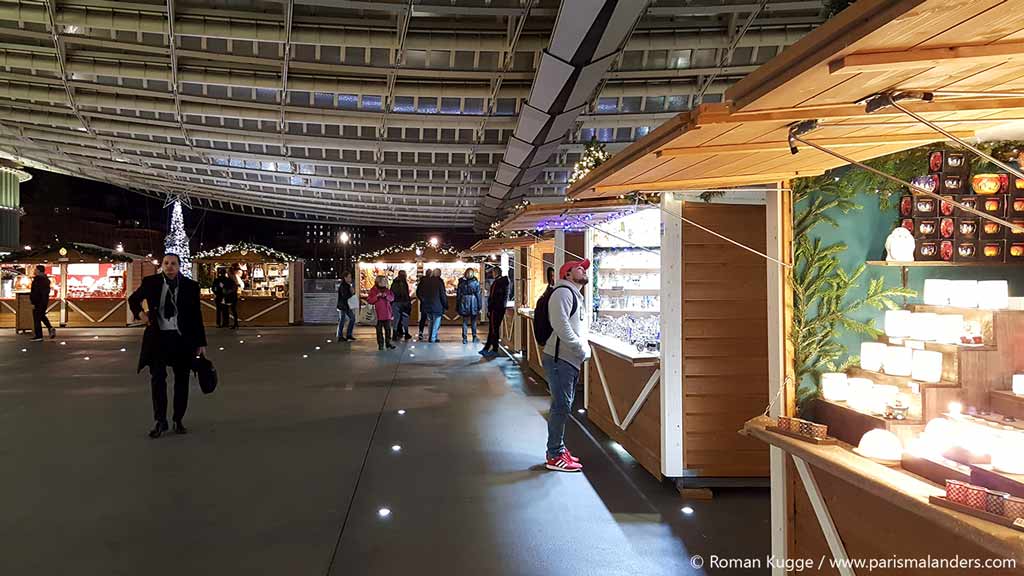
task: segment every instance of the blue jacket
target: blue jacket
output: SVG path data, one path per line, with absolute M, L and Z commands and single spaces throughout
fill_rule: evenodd
M 461 316 L 475 316 L 479 314 L 482 307 L 482 293 L 479 281 L 475 278 L 468 279 L 464 277 L 459 280 L 456 296 L 458 312 Z
M 418 284 L 416 292 L 420 303 L 420 312 L 423 314 L 442 314 L 448 307 L 447 295 L 444 281 L 440 278 L 431 276 L 422 278 Z

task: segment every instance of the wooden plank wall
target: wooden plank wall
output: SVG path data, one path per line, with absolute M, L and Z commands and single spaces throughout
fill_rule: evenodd
M 768 402 L 767 284 L 766 260 L 688 224 L 683 225 L 683 312 L 684 466 L 690 474 L 708 477 L 744 477 L 767 476 L 769 472 L 768 449 L 765 444 L 738 434 L 745 421 L 763 412 Z M 766 246 L 766 215 L 764 206 L 686 203 L 683 214 L 690 220 L 762 252 Z

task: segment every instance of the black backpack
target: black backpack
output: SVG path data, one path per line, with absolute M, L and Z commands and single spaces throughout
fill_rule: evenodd
M 549 311 L 549 300 L 554 291 L 560 288 L 569 288 L 566 286 L 555 286 L 557 287 L 547 289 L 539 298 L 536 303 L 534 311 L 534 319 L 533 328 L 535 339 L 540 346 L 544 346 L 553 333 L 553 328 L 550 322 Z M 573 300 L 571 315 L 576 315 L 578 303 L 575 294 L 570 290 Z

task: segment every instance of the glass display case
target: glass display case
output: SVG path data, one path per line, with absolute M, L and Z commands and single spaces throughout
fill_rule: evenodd
M 30 292 L 32 279 L 30 275 L 34 270 L 35 265 L 5 264 L 0 267 L 0 299 L 9 300 L 14 300 L 18 292 Z M 59 298 L 62 281 L 60 266 L 46 266 L 46 272 L 51 282 L 51 301 Z
M 67 265 L 67 299 L 125 298 L 126 277 L 128 265 L 124 263 L 76 263 Z M 54 285 L 55 277 L 51 276 L 51 297 L 55 296 L 55 291 L 60 288 Z
M 660 312 L 660 214 L 658 210 L 644 210 L 600 226 L 592 232 L 593 260 L 593 314 L 591 332 L 611 337 L 635 347 L 640 351 L 658 350 L 660 338 L 659 316 Z

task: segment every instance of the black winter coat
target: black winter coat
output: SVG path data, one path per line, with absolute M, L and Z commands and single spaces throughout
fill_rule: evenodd
M 446 288 L 444 282 L 441 278 L 432 276 L 421 278 L 417 288 L 417 296 L 420 301 L 420 312 L 426 314 L 441 314 L 448 308 L 448 304 Z
M 344 280 L 341 280 L 338 290 L 338 294 L 337 309 L 343 311 L 349 311 L 350 307 L 347 301 L 354 295 L 354 290 L 352 284 Z
M 156 274 L 144 278 L 139 288 L 129 296 L 128 303 L 134 319 L 138 320 L 143 308 L 143 302 L 147 303 L 149 322 L 144 332 L 138 367 L 139 372 L 156 358 L 160 335 L 158 319 L 160 301 L 164 282 L 163 274 Z M 190 351 L 200 347 L 205 347 L 207 343 L 201 308 L 199 283 L 179 274 L 178 280 L 179 284 L 177 297 L 178 327 L 185 341 L 186 348 Z
M 50 289 L 51 285 L 48 277 L 44 275 L 37 275 L 32 279 L 30 294 L 30 303 L 36 308 L 46 309 L 48 305 L 50 296 Z
M 510 282 L 508 276 L 501 276 L 494 280 L 490 287 L 488 301 L 488 309 L 491 311 L 504 311 L 507 305 L 510 286 Z

